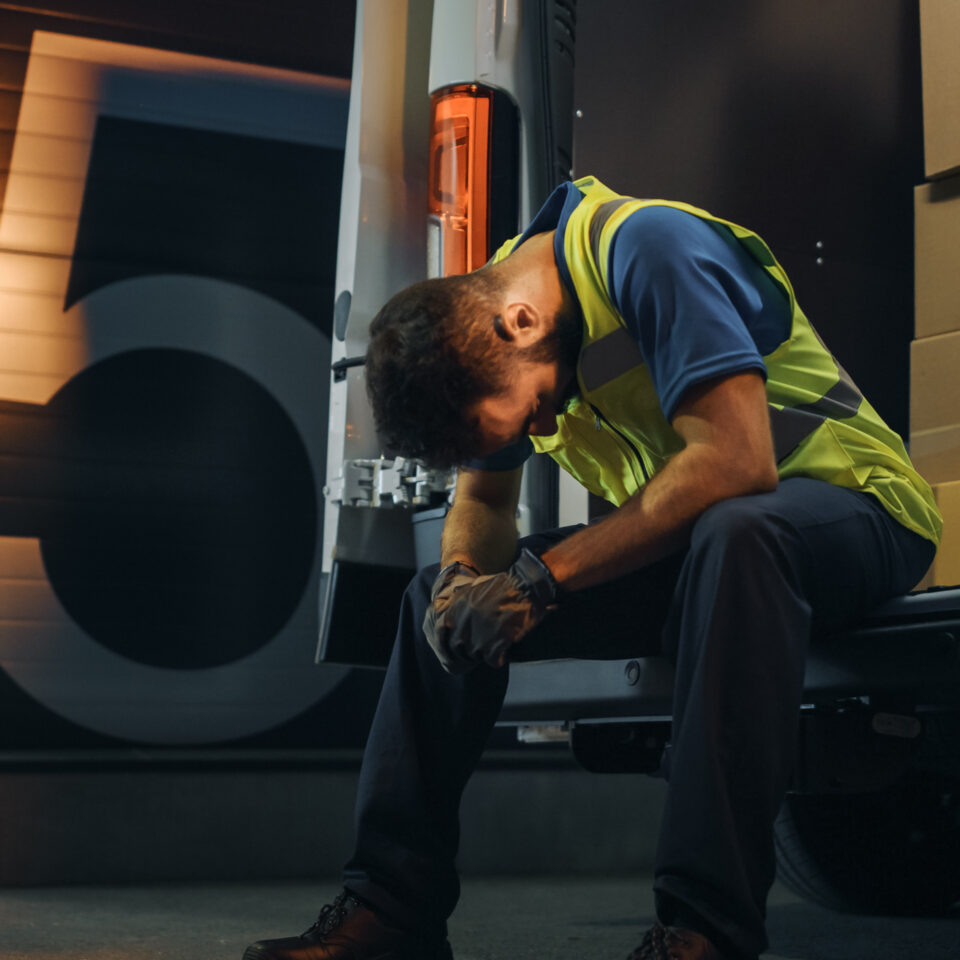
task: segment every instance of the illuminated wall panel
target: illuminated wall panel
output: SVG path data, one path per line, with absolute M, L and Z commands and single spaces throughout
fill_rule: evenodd
M 0 514 L 0 707 L 7 716 L 15 691 L 91 736 L 159 744 L 209 743 L 255 737 L 338 695 L 348 671 L 312 665 L 316 645 L 333 265 L 347 101 L 347 81 L 125 43 L 35 31 L 16 106 L 5 89 L 0 113 L 11 121 L 0 231 Z M 7 728 L 0 744 L 34 743 Z

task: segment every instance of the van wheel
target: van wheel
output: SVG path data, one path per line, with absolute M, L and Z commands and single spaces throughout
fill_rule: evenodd
M 791 891 L 821 906 L 844 912 L 893 915 L 944 915 L 960 901 L 960 783 L 931 776 L 902 783 L 876 794 L 788 795 L 775 825 L 775 845 L 779 878 Z

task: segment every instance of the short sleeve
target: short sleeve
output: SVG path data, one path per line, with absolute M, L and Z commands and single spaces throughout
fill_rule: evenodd
M 670 421 L 685 392 L 698 382 L 751 369 L 767 374 L 762 358 L 789 334 L 790 316 L 787 300 L 761 267 L 732 236 L 724 237 L 722 224 L 716 227 L 694 215 L 669 206 L 652 206 L 633 212 L 618 229 L 612 241 L 608 261 L 608 285 L 615 307 L 636 337 L 653 382 L 665 417 Z

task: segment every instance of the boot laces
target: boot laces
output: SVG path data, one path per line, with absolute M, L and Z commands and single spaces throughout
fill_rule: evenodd
M 687 944 L 678 930 L 657 923 L 647 931 L 640 945 L 630 956 L 627 960 L 674 960 L 678 955 L 672 951 L 674 947 Z
M 346 890 L 337 896 L 332 904 L 325 905 L 310 928 L 300 936 L 304 937 L 310 934 L 326 935 L 339 927 L 352 908 L 359 905 L 360 901 Z

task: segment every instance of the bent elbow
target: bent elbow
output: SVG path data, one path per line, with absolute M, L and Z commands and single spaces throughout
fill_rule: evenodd
M 775 464 L 770 463 L 755 473 L 753 480 L 754 493 L 769 493 L 773 492 L 777 489 L 779 481 L 779 474 Z
M 759 458 L 745 461 L 736 472 L 735 484 L 738 488 L 737 495 L 751 495 L 774 492 L 777 488 L 779 481 L 779 474 L 775 463 L 772 459 Z

